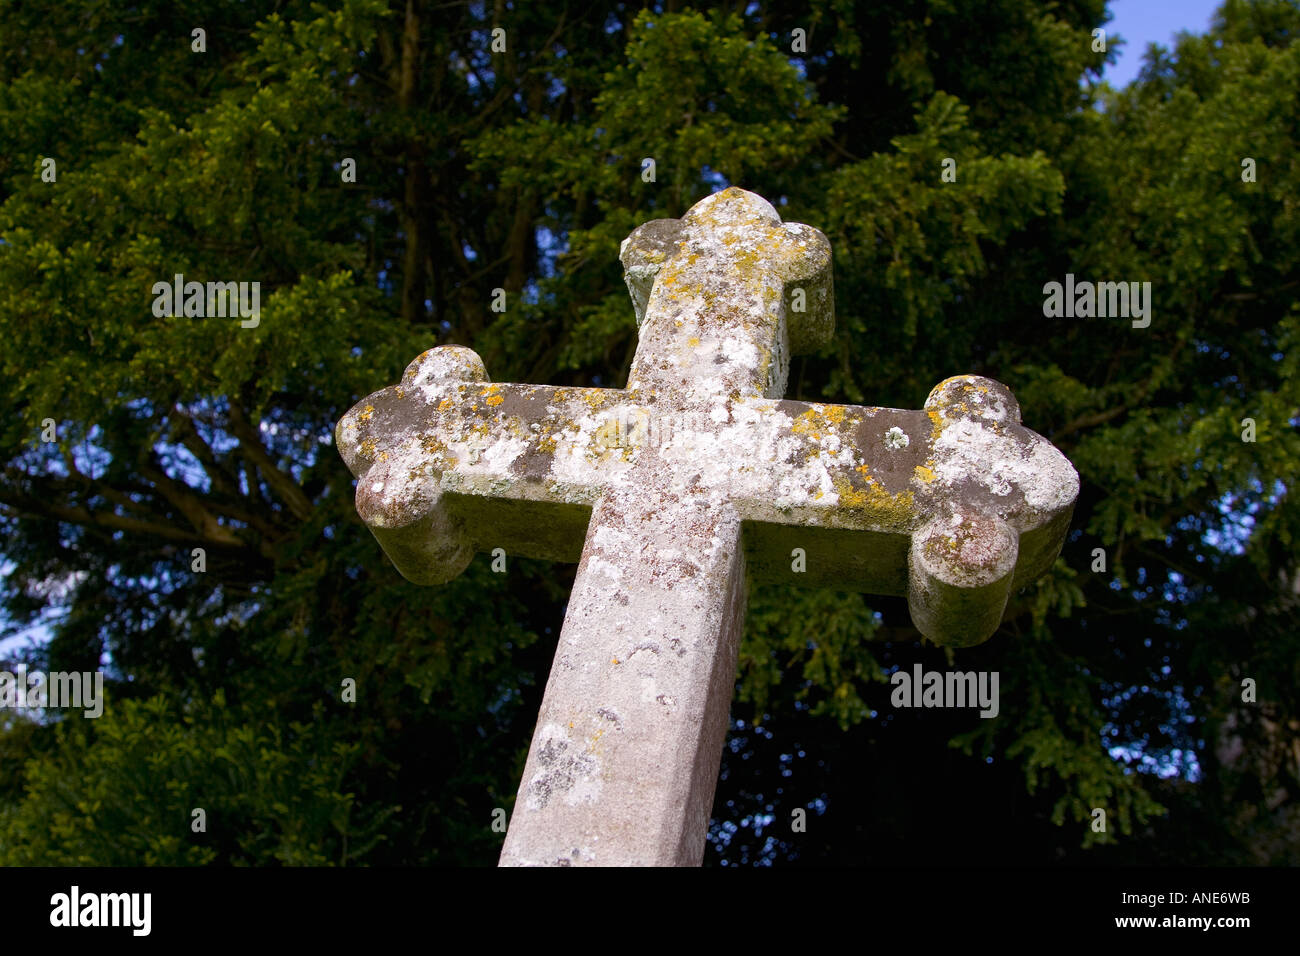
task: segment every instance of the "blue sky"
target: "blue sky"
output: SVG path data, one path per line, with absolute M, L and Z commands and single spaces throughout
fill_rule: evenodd
M 1174 34 L 1184 30 L 1201 34 L 1208 30 L 1214 11 L 1221 5 L 1221 0 L 1112 0 L 1107 6 L 1113 18 L 1106 26 L 1108 42 L 1117 34 L 1127 42 L 1119 49 L 1118 64 L 1107 69 L 1103 77 L 1118 89 L 1135 78 L 1142 64 L 1142 57 L 1149 43 L 1158 43 L 1172 50 Z

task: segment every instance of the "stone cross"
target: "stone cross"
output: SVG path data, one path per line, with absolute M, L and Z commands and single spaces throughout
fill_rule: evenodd
M 783 400 L 790 354 L 823 346 L 833 331 L 831 253 L 826 236 L 809 226 L 783 223 L 772 206 L 755 194 L 731 187 L 701 200 L 680 219 L 646 222 L 623 243 L 621 257 L 639 328 L 639 342 L 625 390 L 491 383 L 477 354 L 456 345 L 429 349 L 409 365 L 400 384 L 370 395 L 345 415 L 337 428 L 338 449 L 358 481 L 355 506 L 401 574 L 417 584 L 443 584 L 460 574 L 478 551 L 580 562 L 501 858 L 501 865 L 696 865 L 701 863 L 728 717 L 746 602 L 747 578 L 907 597 L 916 629 L 940 645 L 967 646 L 987 640 L 1001 620 L 1009 594 L 1044 572 L 1059 554 L 1078 489 L 1077 473 L 1059 450 L 1020 424 L 1019 406 L 1005 385 L 967 374 L 940 382 L 919 411 Z

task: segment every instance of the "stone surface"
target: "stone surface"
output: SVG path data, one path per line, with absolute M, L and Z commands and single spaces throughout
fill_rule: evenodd
M 1077 474 L 1059 450 L 1020 424 L 1019 406 L 1005 385 L 973 375 L 940 382 L 919 411 L 783 401 L 790 355 L 827 342 L 833 327 L 830 243 L 813 227 L 782 223 L 771 204 L 734 187 L 704 199 L 679 220 L 646 222 L 623 243 L 621 256 L 639 327 L 639 342 L 625 391 L 490 383 L 477 355 L 454 345 L 428 350 L 409 366 L 400 384 L 368 396 L 339 421 L 337 446 L 358 480 L 357 509 L 402 575 L 419 584 L 440 584 L 461 573 L 475 554 L 502 547 L 509 554 L 581 562 L 501 861 L 505 864 L 695 864 L 701 860 L 727 718 L 749 573 L 757 579 L 907 596 L 915 626 L 936 643 L 965 647 L 985 640 L 997 629 L 1010 593 L 1046 570 L 1059 552 L 1078 490 Z M 805 549 L 806 572 L 791 572 L 792 549 Z

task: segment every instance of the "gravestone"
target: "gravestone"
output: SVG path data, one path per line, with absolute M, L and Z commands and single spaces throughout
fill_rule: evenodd
M 1020 424 L 1019 406 L 1005 385 L 967 374 L 941 382 L 918 411 L 783 400 L 790 355 L 822 346 L 833 333 L 831 254 L 827 238 L 809 226 L 782 223 L 771 204 L 733 187 L 701 200 L 680 219 L 645 222 L 622 244 L 621 257 L 639 328 L 639 342 L 625 390 L 491 383 L 476 353 L 454 345 L 430 349 L 410 364 L 400 383 L 360 401 L 338 424 L 336 444 L 357 479 L 356 508 L 402 575 L 419 584 L 440 585 L 460 574 L 478 552 L 580 562 L 501 860 L 502 865 L 698 865 L 702 858 L 732 693 L 749 578 L 906 597 L 920 634 L 941 645 L 968 646 L 987 640 L 1001 620 L 1009 594 L 1044 572 L 1059 554 L 1078 488 L 1077 473 L 1060 451 Z

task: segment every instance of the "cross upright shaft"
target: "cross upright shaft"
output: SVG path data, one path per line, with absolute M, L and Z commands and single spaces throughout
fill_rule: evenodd
M 581 558 L 501 862 L 528 865 L 698 864 L 702 857 L 744 618 L 747 570 L 757 578 L 907 595 L 915 624 L 930 639 L 959 646 L 984 641 L 998 625 L 1010 590 L 1043 572 L 1059 551 L 1077 490 L 1077 475 L 1062 454 L 1019 424 L 1019 409 L 1006 387 L 971 375 L 948 380 L 935 389 L 920 412 L 782 401 L 790 353 L 820 346 L 833 328 L 829 244 L 820 231 L 781 220 L 763 199 L 734 187 L 700 201 L 681 219 L 646 222 L 624 242 L 621 255 L 639 326 L 639 343 L 626 391 L 490 384 L 477 355 L 456 347 L 435 348 L 412 363 L 400 385 L 372 395 L 343 417 L 338 445 L 358 481 L 357 508 L 403 575 L 419 583 L 443 583 L 461 572 L 476 552 L 501 547 L 518 554 L 571 560 Z M 806 549 L 807 574 L 790 574 L 791 547 Z
M 502 863 L 699 864 L 726 730 L 746 597 L 740 516 L 727 498 L 727 482 L 708 481 L 659 442 L 642 446 L 624 486 L 608 491 L 595 506 L 521 789 L 520 800 L 502 852 Z M 812 229 L 783 227 L 771 206 L 753 194 L 730 190 L 697 205 L 681 220 L 656 221 L 624 242 L 621 255 L 650 295 L 639 315 L 639 341 L 627 391 L 656 410 L 702 417 L 734 398 L 779 397 L 784 392 L 788 351 L 786 282 L 816 278 L 816 305 L 829 308 L 829 245 Z

